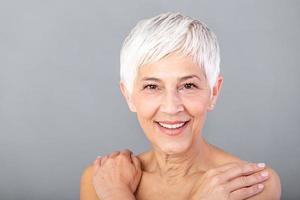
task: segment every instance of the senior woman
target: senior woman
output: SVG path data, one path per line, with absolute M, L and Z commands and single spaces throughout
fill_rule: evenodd
M 274 170 L 262 163 L 249 163 L 238 158 L 207 142 L 203 137 L 202 132 L 207 112 L 213 110 L 220 92 L 223 81 L 219 67 L 220 60 L 218 43 L 215 35 L 206 25 L 199 21 L 178 13 L 164 13 L 157 16 L 140 21 L 133 29 L 125 40 L 121 52 L 121 76 L 120 87 L 131 111 L 136 113 L 139 122 L 146 136 L 152 144 L 151 149 L 136 156 L 129 150 L 115 151 L 108 155 L 97 157 L 93 163 L 84 170 L 81 179 L 80 200 L 118 200 L 122 199 L 155 200 L 233 200 L 252 199 L 275 200 L 280 199 L 281 189 L 279 177 Z

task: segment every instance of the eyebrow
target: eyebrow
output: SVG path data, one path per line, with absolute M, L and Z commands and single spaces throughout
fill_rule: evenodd
M 179 81 L 184 81 L 189 79 L 196 78 L 200 80 L 202 80 L 201 78 L 196 75 L 189 75 L 187 76 L 186 76 L 179 78 Z M 140 80 L 142 81 L 151 81 L 160 82 L 162 81 L 158 78 L 152 77 L 145 77 Z

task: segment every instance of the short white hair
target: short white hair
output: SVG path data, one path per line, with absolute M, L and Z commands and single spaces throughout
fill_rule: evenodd
M 155 62 L 172 53 L 179 53 L 184 56 L 191 56 L 194 62 L 198 64 L 203 69 L 210 88 L 212 89 L 220 72 L 220 60 L 219 45 L 215 34 L 202 22 L 183 15 L 178 12 L 174 13 L 168 12 L 150 18 L 139 21 L 124 40 L 120 55 L 120 73 L 121 79 L 131 94 L 139 67 L 143 65 Z

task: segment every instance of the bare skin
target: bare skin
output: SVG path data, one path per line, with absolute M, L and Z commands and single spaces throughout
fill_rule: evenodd
M 162 199 L 178 200 L 191 199 L 191 193 L 197 182 L 203 175 L 206 172 L 210 169 L 229 163 L 244 163 L 246 162 L 212 145 L 208 144 L 206 150 L 210 156 L 201 160 L 204 162 L 195 163 L 195 165 L 172 165 L 172 160 L 165 160 L 165 164 L 161 170 L 153 152 L 154 151 L 148 151 L 139 155 L 140 161 L 141 159 L 143 173 L 141 181 L 136 194 L 136 199 L 143 200 L 164 200 Z M 275 187 L 277 191 L 277 198 L 270 198 L 273 199 L 279 199 L 280 193 L 280 183 L 277 174 L 271 169 L 267 167 L 267 168 L 261 171 L 269 171 L 269 176 L 262 182 L 265 186 L 264 190 L 248 199 L 271 199 L 267 198 L 274 190 Z M 181 166 L 186 166 L 186 169 L 179 167 Z
M 120 87 L 131 111 L 136 113 L 140 124 L 146 136 L 152 145 L 152 149 L 137 156 L 141 163 L 134 162 L 132 154 L 125 153 L 121 154 L 115 152 L 104 158 L 96 159 L 92 167 L 88 167 L 84 172 L 81 181 L 81 200 L 95 200 L 101 198 L 101 200 L 133 199 L 144 200 L 182 200 L 186 199 L 193 200 L 236 200 L 251 199 L 276 200 L 280 198 L 281 190 L 279 176 L 269 167 L 258 168 L 255 164 L 249 164 L 230 154 L 206 142 L 202 136 L 202 132 L 207 112 L 211 111 L 216 103 L 223 81 L 223 77 L 219 75 L 211 91 L 203 71 L 191 58 L 173 54 L 153 63 L 140 67 L 137 76 L 132 93 L 127 90 L 126 85 L 121 82 Z M 175 129 L 172 124 L 182 128 L 180 134 L 174 135 L 167 134 Z M 260 172 L 268 172 L 268 176 L 261 176 Z M 264 187 L 259 189 L 261 183 Z M 138 175 L 141 171 L 141 176 Z
M 187 166 L 187 169 L 178 168 L 170 163 L 163 166 L 165 170 L 161 170 L 154 154 L 153 150 L 147 151 L 136 156 L 140 160 L 142 175 L 139 184 L 135 192 L 132 192 L 128 198 L 129 199 L 133 197 L 138 200 L 162 200 L 166 199 L 175 200 L 193 199 L 192 194 L 193 189 L 197 187 L 197 183 L 208 170 L 228 163 L 244 163 L 246 162 L 212 145 L 207 144 L 208 150 L 211 156 L 207 158 L 205 163 L 198 163 L 197 167 L 191 167 L 189 164 L 181 166 Z M 246 199 L 255 200 L 273 200 L 280 199 L 281 189 L 279 178 L 275 171 L 268 167 L 266 167 L 257 173 L 253 173 L 253 176 L 266 171 L 270 174 L 262 181 L 264 188 L 256 194 Z M 81 179 L 81 183 L 80 200 L 98 200 L 100 199 L 97 194 L 93 182 L 93 164 L 85 169 Z M 126 190 L 124 193 L 120 192 L 118 193 L 123 197 L 128 194 Z M 176 176 L 175 174 L 181 174 L 180 176 Z M 119 198 L 110 198 L 114 200 Z M 166 170 L 169 166 L 169 170 Z M 181 172 L 185 171 L 185 173 Z

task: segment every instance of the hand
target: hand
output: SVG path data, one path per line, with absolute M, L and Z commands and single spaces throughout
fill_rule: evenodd
M 192 200 L 241 200 L 246 199 L 259 193 L 263 191 L 263 186 L 262 182 L 266 181 L 268 179 L 268 175 L 266 170 L 262 171 L 266 166 L 263 164 L 245 163 L 241 164 L 237 163 L 229 163 L 216 168 L 211 169 L 204 173 L 200 180 L 196 183 L 193 191 L 192 192 Z
M 141 169 L 141 165 L 139 159 L 133 155 L 132 151 L 126 150 L 121 151 L 116 151 L 110 154 L 103 157 L 99 157 L 94 161 L 93 170 L 93 184 L 95 189 L 98 196 L 101 200 L 114 199 L 118 199 L 116 196 L 120 197 L 129 196 L 134 200 L 134 194 L 140 181 L 142 173 Z

